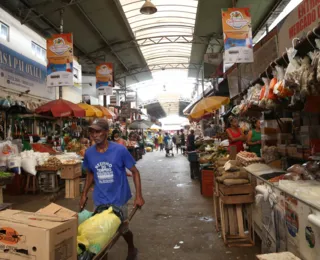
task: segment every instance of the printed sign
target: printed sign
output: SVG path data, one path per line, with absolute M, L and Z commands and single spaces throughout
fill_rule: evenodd
M 55 98 L 54 91 L 46 86 L 46 80 L 47 72 L 45 66 L 16 52 L 4 45 L 0 43 L 0 85 L 9 89 L 13 89 L 22 92 L 29 91 L 29 95 L 30 94 L 41 97 L 45 97 L 51 99 Z
M 253 62 L 252 32 L 251 27 L 251 19 L 250 12 L 249 8 L 229 8 L 225 9 L 222 9 L 222 19 L 225 51 L 224 55 L 224 63 L 249 63 Z
M 130 118 L 131 112 L 131 102 L 121 102 L 121 111 L 120 116 L 126 118 Z
M 285 204 L 286 216 L 286 220 L 287 228 L 289 233 L 292 237 L 296 237 L 299 230 L 299 220 L 297 212 L 293 210 L 291 205 L 290 204 L 286 202 Z
M 52 87 L 63 86 L 72 86 L 74 77 L 73 72 L 73 37 L 71 33 L 64 34 L 58 34 L 51 36 L 53 37 L 47 40 L 47 57 L 48 61 L 47 70 L 47 85 Z
M 114 82 L 113 81 L 114 77 L 114 73 L 113 64 L 111 63 L 105 63 L 98 65 L 96 68 L 96 88 L 99 95 L 106 95 L 111 91 L 106 91 L 106 88 L 109 89 L 114 86 Z
M 279 33 L 278 34 L 282 37 L 279 37 L 279 55 L 286 51 L 286 48 L 290 48 L 292 45 L 292 40 L 295 38 L 300 38 L 306 36 L 308 32 L 313 30 L 316 26 L 317 28 L 320 17 L 320 1 L 314 0 L 303 0 L 300 5 L 297 6 L 278 26 Z

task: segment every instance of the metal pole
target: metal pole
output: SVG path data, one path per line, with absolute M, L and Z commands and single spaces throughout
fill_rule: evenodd
M 126 77 L 125 75 L 124 80 L 125 93 L 125 97 L 124 98 L 126 103 L 127 88 L 126 81 Z
M 103 95 L 103 106 L 106 107 L 107 107 L 107 95 Z
M 138 93 L 137 89 L 135 95 L 136 103 L 136 107 L 138 110 Z
M 204 90 L 204 62 L 203 60 L 202 69 L 203 67 L 202 72 L 202 95 L 204 99 L 204 93 L 205 95 Z
M 62 35 L 63 31 L 64 24 L 63 21 L 63 17 L 64 11 L 62 8 L 60 11 L 60 32 Z M 63 95 L 62 90 L 62 86 L 59 86 L 59 99 L 62 99 L 62 93 Z
M 242 92 L 241 83 L 241 72 L 240 68 L 241 70 L 240 65 L 241 64 L 237 63 L 237 71 L 238 85 L 238 93 L 240 94 Z

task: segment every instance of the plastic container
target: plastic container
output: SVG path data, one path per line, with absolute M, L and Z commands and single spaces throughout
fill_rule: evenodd
M 214 171 L 212 170 L 202 170 L 201 173 L 201 192 L 203 196 L 208 197 L 212 197 L 214 192 Z

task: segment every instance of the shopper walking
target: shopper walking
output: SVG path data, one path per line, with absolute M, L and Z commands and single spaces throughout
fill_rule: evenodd
M 246 138 L 241 129 L 239 126 L 238 120 L 236 117 L 230 116 L 228 120 L 230 125 L 230 126 L 226 131 L 228 135 L 229 141 L 229 147 L 231 146 L 235 146 L 236 148 L 237 153 L 244 150 L 243 142 L 246 141 Z
M 181 143 L 180 132 L 179 130 L 174 134 L 173 138 L 175 139 L 175 144 L 177 153 L 178 155 L 179 149 L 181 147 Z
M 160 133 L 162 132 L 159 132 L 159 136 L 158 140 L 160 148 L 160 151 L 163 151 L 164 147 L 164 138 L 162 134 Z
M 107 121 L 103 119 L 99 119 L 90 126 L 90 134 L 96 144 L 88 148 L 85 154 L 83 163 L 87 173 L 86 182 L 84 190 L 80 200 L 80 209 L 83 209 L 91 186 L 94 181 L 95 185 L 93 195 L 93 199 L 95 207 L 102 205 L 115 205 L 121 208 L 126 219 L 128 217 L 128 202 L 132 196 L 126 174 L 126 168 L 130 170 L 133 174 L 133 178 L 136 191 L 136 196 L 134 202 L 134 207 L 142 207 L 145 203 L 142 195 L 140 174 L 135 165 L 135 161 L 128 151 L 124 146 L 108 141 L 109 126 Z M 135 260 L 137 256 L 138 252 L 134 244 L 133 238 L 133 234 L 128 227 L 123 234 L 123 236 L 128 245 L 128 255 L 127 260 Z
M 254 118 L 252 121 L 252 125 L 253 129 L 250 131 L 249 132 L 247 138 L 247 143 L 249 146 L 249 151 L 254 153 L 259 157 L 261 157 L 261 131 L 260 120 L 258 120 Z

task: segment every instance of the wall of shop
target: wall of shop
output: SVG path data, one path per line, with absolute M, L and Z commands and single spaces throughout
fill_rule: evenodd
M 45 49 L 46 45 L 46 40 L 27 26 L 23 25 L 16 19 L 0 8 L 0 24 L 1 28 L 0 41 L 0 86 L 7 89 L 22 92 L 27 92 L 32 95 L 49 99 L 55 99 L 55 90 L 46 86 L 46 53 Z M 7 30 L 7 34 L 2 33 Z

